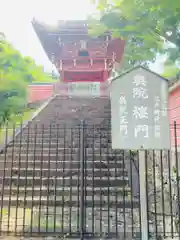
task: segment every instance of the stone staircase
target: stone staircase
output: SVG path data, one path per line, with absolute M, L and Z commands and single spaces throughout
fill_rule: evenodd
M 110 108 L 109 103 L 109 99 L 98 99 L 64 98 L 57 96 L 35 117 L 35 119 L 24 128 L 3 151 L 0 156 L 1 196 L 1 211 L 0 220 L 1 224 L 0 228 L 2 232 L 34 236 L 55 236 L 78 237 L 80 233 L 80 225 L 82 212 L 80 208 L 81 192 L 81 178 L 82 174 L 81 169 L 82 158 L 84 158 L 84 183 L 85 187 L 84 192 L 84 229 L 87 237 L 109 237 L 112 239 L 131 239 L 139 237 L 139 200 L 133 198 L 131 192 L 131 188 L 129 184 L 128 174 L 125 168 L 124 155 L 124 151 L 113 151 L 111 147 Z M 79 124 L 81 119 L 86 119 L 83 129 Z

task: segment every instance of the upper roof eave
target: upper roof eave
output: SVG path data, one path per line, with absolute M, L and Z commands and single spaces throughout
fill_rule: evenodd
M 56 25 L 49 25 L 45 23 L 35 19 L 34 17 L 32 20 L 32 24 L 34 28 L 38 31 L 43 31 L 47 33 L 58 34 L 59 34 L 64 30 L 69 31 L 67 30 L 72 31 L 74 28 L 76 32 L 77 30 L 77 29 L 81 32 L 88 33 L 88 27 L 87 22 L 85 25 L 85 22 L 80 20 L 79 23 L 83 23 L 81 24 L 73 25 L 75 26 L 68 25 L 68 22 L 74 22 L 72 21 L 58 21 Z M 77 22 L 79 21 L 74 21 Z

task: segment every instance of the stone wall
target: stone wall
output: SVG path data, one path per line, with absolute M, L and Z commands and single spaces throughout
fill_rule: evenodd
M 148 194 L 147 198 L 149 217 L 149 222 L 150 230 L 153 236 L 157 238 L 161 236 L 162 237 L 168 237 L 177 236 L 176 218 L 177 214 L 177 186 L 175 170 L 176 169 L 175 156 L 173 152 L 163 151 L 147 151 L 147 190 Z
M 177 183 L 177 176 L 180 171 L 180 163 L 178 167 L 177 166 L 176 155 L 174 151 L 170 152 L 166 151 L 146 151 L 146 177 L 148 213 L 149 230 L 151 238 L 160 239 L 167 238 L 171 239 L 176 237 L 179 235 L 180 225 L 177 220 L 179 220 L 180 212 L 178 197 L 178 190 Z M 138 152 L 135 151 L 131 152 L 127 151 L 125 154 L 125 164 L 128 174 L 132 191 L 133 197 L 139 197 L 139 165 Z M 179 157 L 177 154 L 177 160 Z M 179 169 L 179 171 L 176 170 Z

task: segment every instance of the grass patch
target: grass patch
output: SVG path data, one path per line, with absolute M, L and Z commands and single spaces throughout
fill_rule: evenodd
M 0 133 L 0 144 L 2 144 L 5 140 L 6 136 L 9 137 L 11 137 L 13 134 L 13 130 L 14 126 L 16 128 L 20 127 L 20 126 L 23 122 L 27 121 L 32 118 L 33 113 L 38 109 L 27 109 L 27 110 L 23 112 L 23 114 L 17 116 L 17 115 L 12 116 L 8 122 L 9 123 L 7 123 L 3 126 L 1 126 Z
M 23 227 L 28 227 L 31 223 L 31 209 L 28 209 L 11 207 L 8 209 L 3 208 L 2 216 L 2 220 L 1 227 L 2 231 L 19 232 L 21 232 L 23 229 Z M 23 225 L 24 223 L 25 225 L 25 226 Z
M 18 207 L 19 208 L 13 207 L 11 207 L 8 209 L 3 208 L 1 217 L 2 215 L 2 220 L 1 227 L 2 231 L 10 231 L 11 233 L 18 232 L 22 232 L 23 230 L 27 233 L 30 233 L 31 231 L 36 232 L 40 231 L 41 232 L 46 232 L 46 231 L 50 232 L 54 232 L 54 228 L 55 229 L 60 232 L 62 227 L 62 215 L 59 219 L 51 213 L 50 216 L 47 217 L 45 212 L 39 212 L 38 208 L 33 207 L 33 209 Z M 68 224 L 67 229 L 65 230 L 69 230 L 69 226 Z

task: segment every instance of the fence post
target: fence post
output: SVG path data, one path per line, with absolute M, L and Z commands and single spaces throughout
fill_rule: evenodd
M 141 219 L 140 223 L 141 225 L 141 239 L 143 240 L 147 240 L 149 239 L 148 232 L 148 216 L 147 199 L 147 181 L 146 176 L 147 172 L 146 163 L 147 159 L 146 158 L 146 154 L 145 150 L 139 150 L 139 172 L 140 196 L 140 201 Z
M 85 212 L 85 204 L 84 202 L 85 198 L 84 189 L 85 185 L 84 174 L 85 169 L 84 168 L 85 165 L 84 160 L 84 128 L 85 124 L 83 119 L 80 124 L 80 157 L 80 240 L 83 240 L 84 238 L 85 228 L 84 223 L 85 225 L 85 218 L 84 220 Z
M 179 169 L 178 152 L 178 147 L 177 136 L 178 138 L 177 133 L 177 125 L 175 120 L 174 122 L 174 130 L 175 146 L 175 162 L 176 174 L 175 172 L 176 178 L 176 189 L 177 187 L 176 191 L 177 189 L 176 200 L 176 220 L 178 223 L 176 227 L 177 227 L 178 236 L 180 233 L 180 202 L 179 204 L 180 197 L 179 180 Z

